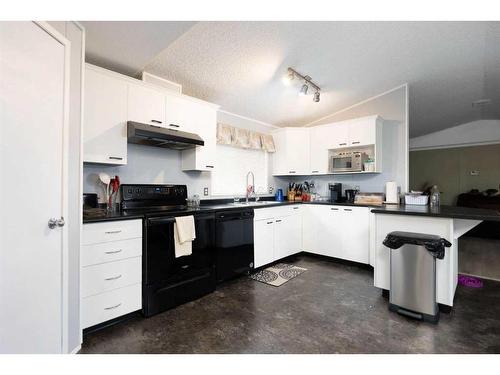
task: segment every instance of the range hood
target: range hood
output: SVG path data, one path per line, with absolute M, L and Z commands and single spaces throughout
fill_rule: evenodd
M 175 130 L 165 128 L 131 121 L 127 121 L 127 135 L 129 143 L 181 150 L 204 145 L 204 141 L 196 134 Z

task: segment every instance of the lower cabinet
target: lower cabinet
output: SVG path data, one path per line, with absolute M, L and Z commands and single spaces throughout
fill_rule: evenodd
M 254 262 L 256 268 L 273 262 L 277 260 L 297 253 L 302 251 L 302 207 L 298 205 L 281 207 L 256 210 L 254 225 Z
M 304 207 L 303 230 L 303 250 L 312 253 L 348 260 L 368 264 L 369 262 L 369 208 L 365 207 L 340 206 L 320 205 L 308 205 Z
M 81 261 L 81 328 L 84 329 L 131 312 L 142 309 L 142 220 L 126 220 L 118 221 L 84 224 L 82 232 Z

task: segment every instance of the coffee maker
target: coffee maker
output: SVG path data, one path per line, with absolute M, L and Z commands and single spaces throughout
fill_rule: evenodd
M 341 202 L 342 200 L 342 184 L 340 183 L 335 183 L 327 185 L 329 186 L 330 194 L 330 198 L 331 202 L 336 203 Z

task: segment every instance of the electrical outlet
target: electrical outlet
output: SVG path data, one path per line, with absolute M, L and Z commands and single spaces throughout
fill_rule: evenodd
M 209 194 L 208 187 L 205 187 L 204 190 L 204 196 L 208 196 Z
M 470 170 L 470 175 L 473 176 L 478 176 L 480 175 L 480 171 L 478 170 L 472 170 L 471 172 Z

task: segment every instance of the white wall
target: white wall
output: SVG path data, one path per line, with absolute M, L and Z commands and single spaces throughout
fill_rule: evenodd
M 492 144 L 500 143 L 500 120 L 478 120 L 439 131 L 410 139 L 410 150 L 438 149 L 443 148 Z
M 408 86 L 404 85 L 323 118 L 313 122 L 309 126 L 319 125 L 373 115 L 380 115 L 384 120 L 382 155 L 382 173 L 373 175 L 372 174 L 312 176 L 302 176 L 291 178 L 282 177 L 278 179 L 285 185 L 289 181 L 300 182 L 313 179 L 316 186 L 316 192 L 324 196 L 329 196 L 328 183 L 341 182 L 344 190 L 358 186 L 362 192 L 385 192 L 385 182 L 392 180 L 396 181 L 404 193 L 408 188 Z
M 83 191 L 87 193 L 96 192 L 102 196 L 103 191 L 98 182 L 98 172 L 107 172 L 110 176 L 119 175 L 122 184 L 187 184 L 189 196 L 196 194 L 203 198 L 211 198 L 203 195 L 204 188 L 208 187 L 211 196 L 211 172 L 182 172 L 181 167 L 181 151 L 132 144 L 128 144 L 128 164 L 124 166 L 110 166 L 85 164 L 83 174 Z M 274 126 L 226 112 L 218 112 L 218 122 L 224 123 L 238 127 L 265 133 L 270 133 Z M 275 186 L 276 180 L 270 175 L 267 181 L 271 186 Z M 244 191 L 245 181 L 241 181 L 242 189 Z M 238 161 L 234 159 L 234 166 L 238 167 Z

